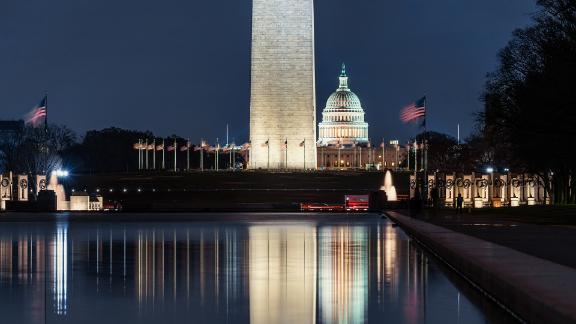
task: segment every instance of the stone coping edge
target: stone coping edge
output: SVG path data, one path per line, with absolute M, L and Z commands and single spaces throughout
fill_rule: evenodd
M 415 219 L 393 211 L 389 211 L 385 214 L 410 235 L 465 279 L 521 321 L 529 323 L 576 323 L 576 270 L 568 267 L 545 260 L 493 243 Z

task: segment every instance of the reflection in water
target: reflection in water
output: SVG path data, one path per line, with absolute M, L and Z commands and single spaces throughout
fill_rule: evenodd
M 67 230 L 67 223 L 58 223 L 57 228 L 54 246 L 52 254 L 53 266 L 53 291 L 56 314 L 61 315 L 66 314 L 67 308 L 67 291 L 68 277 L 67 273 L 68 269 L 68 253 Z
M 277 323 L 281 322 L 294 323 L 315 323 L 316 295 L 316 234 L 313 227 L 307 226 L 258 226 L 249 228 L 249 249 L 250 313 L 250 322 L 255 323 Z
M 366 227 L 359 226 L 329 227 L 321 228 L 319 239 L 319 270 L 320 275 L 319 286 L 319 302 L 322 322 L 332 323 L 336 322 L 345 323 L 362 323 L 366 317 L 368 293 L 368 232 Z
M 438 322 L 484 323 L 488 319 L 466 296 L 479 297 L 465 289 L 463 295 L 434 263 L 397 228 L 384 221 L 319 224 L 312 222 L 240 224 L 230 225 L 223 223 L 201 224 L 195 223 L 173 224 L 86 224 L 70 223 L 21 225 L 7 224 L 0 228 L 0 303 L 13 306 L 3 310 L 3 317 L 14 323 L 65 323 L 94 321 L 111 323 L 199 322 L 306 323 L 360 323 L 368 321 L 385 321 L 397 323 Z M 490 320 L 506 319 L 496 309 L 489 309 Z

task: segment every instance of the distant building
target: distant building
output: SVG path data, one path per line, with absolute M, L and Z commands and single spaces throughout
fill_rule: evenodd
M 378 169 L 387 168 L 394 169 L 407 167 L 407 152 L 405 147 L 387 144 L 384 150 L 381 145 L 375 147 L 368 145 L 363 146 L 359 145 L 345 146 L 346 145 L 336 146 L 318 146 L 318 169 Z
M 318 146 L 344 145 L 348 146 L 355 145 L 365 145 L 369 143 L 368 128 L 368 124 L 364 120 L 365 114 L 360 101 L 357 95 L 351 91 L 348 85 L 348 78 L 345 65 L 343 65 L 339 80 L 339 88 L 330 96 L 322 113 L 322 122 L 319 123 L 319 133 Z
M 317 144 L 317 160 L 319 169 L 375 169 L 405 167 L 406 149 L 397 145 L 375 146 L 370 143 L 368 129 L 369 125 L 365 121 L 365 114 L 360 100 L 356 94 L 349 89 L 348 78 L 345 65 L 343 65 L 339 79 L 339 88 L 331 94 L 322 113 L 322 120 L 319 124 L 319 136 Z

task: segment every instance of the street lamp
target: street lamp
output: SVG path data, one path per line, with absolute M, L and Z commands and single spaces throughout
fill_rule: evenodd
M 63 170 L 60 169 L 53 171 L 53 175 L 55 175 L 57 177 L 67 177 L 69 176 L 69 172 L 67 170 Z

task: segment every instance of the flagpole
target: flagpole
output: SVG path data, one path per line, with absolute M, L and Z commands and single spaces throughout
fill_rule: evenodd
M 460 125 L 458 122 L 457 129 L 457 144 L 460 145 Z
M 218 142 L 219 142 L 217 138 L 216 154 L 215 159 L 215 170 L 218 171 L 219 169 L 219 150 L 220 146 Z
M 200 170 L 202 171 L 204 170 L 203 161 L 203 152 L 204 148 L 203 143 L 203 139 L 201 139 L 200 146 Z
M 417 139 L 415 139 L 414 144 L 415 164 L 414 168 L 416 169 L 414 171 L 415 181 L 417 180 L 418 164 L 418 159 L 417 154 L 418 146 Z
M 154 136 L 153 143 L 153 169 L 156 170 L 156 143 L 156 139 Z
M 177 170 L 177 140 L 175 136 L 174 141 L 174 172 L 178 171 Z
M 138 144 L 137 148 L 138 152 L 138 170 L 141 170 L 141 139 L 138 139 Z
M 48 133 L 48 103 L 47 96 L 48 98 L 48 93 L 49 92 L 45 91 L 45 109 L 46 113 L 45 118 L 45 133 Z
M 386 139 L 382 138 L 382 168 L 383 172 L 385 170 L 387 166 L 386 166 L 385 149 L 385 140 Z
M 149 155 L 148 152 L 148 140 L 146 137 L 145 142 L 145 167 L 147 171 L 149 169 L 148 156 Z
M 165 170 L 165 141 L 163 137 L 162 144 L 162 169 Z
M 188 173 L 190 169 L 190 151 L 189 153 L 190 145 L 190 141 L 188 138 L 187 143 L 187 169 Z
M 427 98 L 425 95 L 424 108 L 425 106 L 424 125 L 424 166 L 423 164 L 424 170 L 424 195 L 423 197 L 425 204 L 428 199 L 428 144 L 427 123 L 428 107 L 427 102 Z
M 232 157 L 233 157 L 232 162 L 232 169 L 235 170 L 236 162 L 235 150 L 236 148 L 235 143 L 233 143 L 232 154 L 233 154 Z M 233 139 L 233 142 L 235 142 L 235 139 Z

